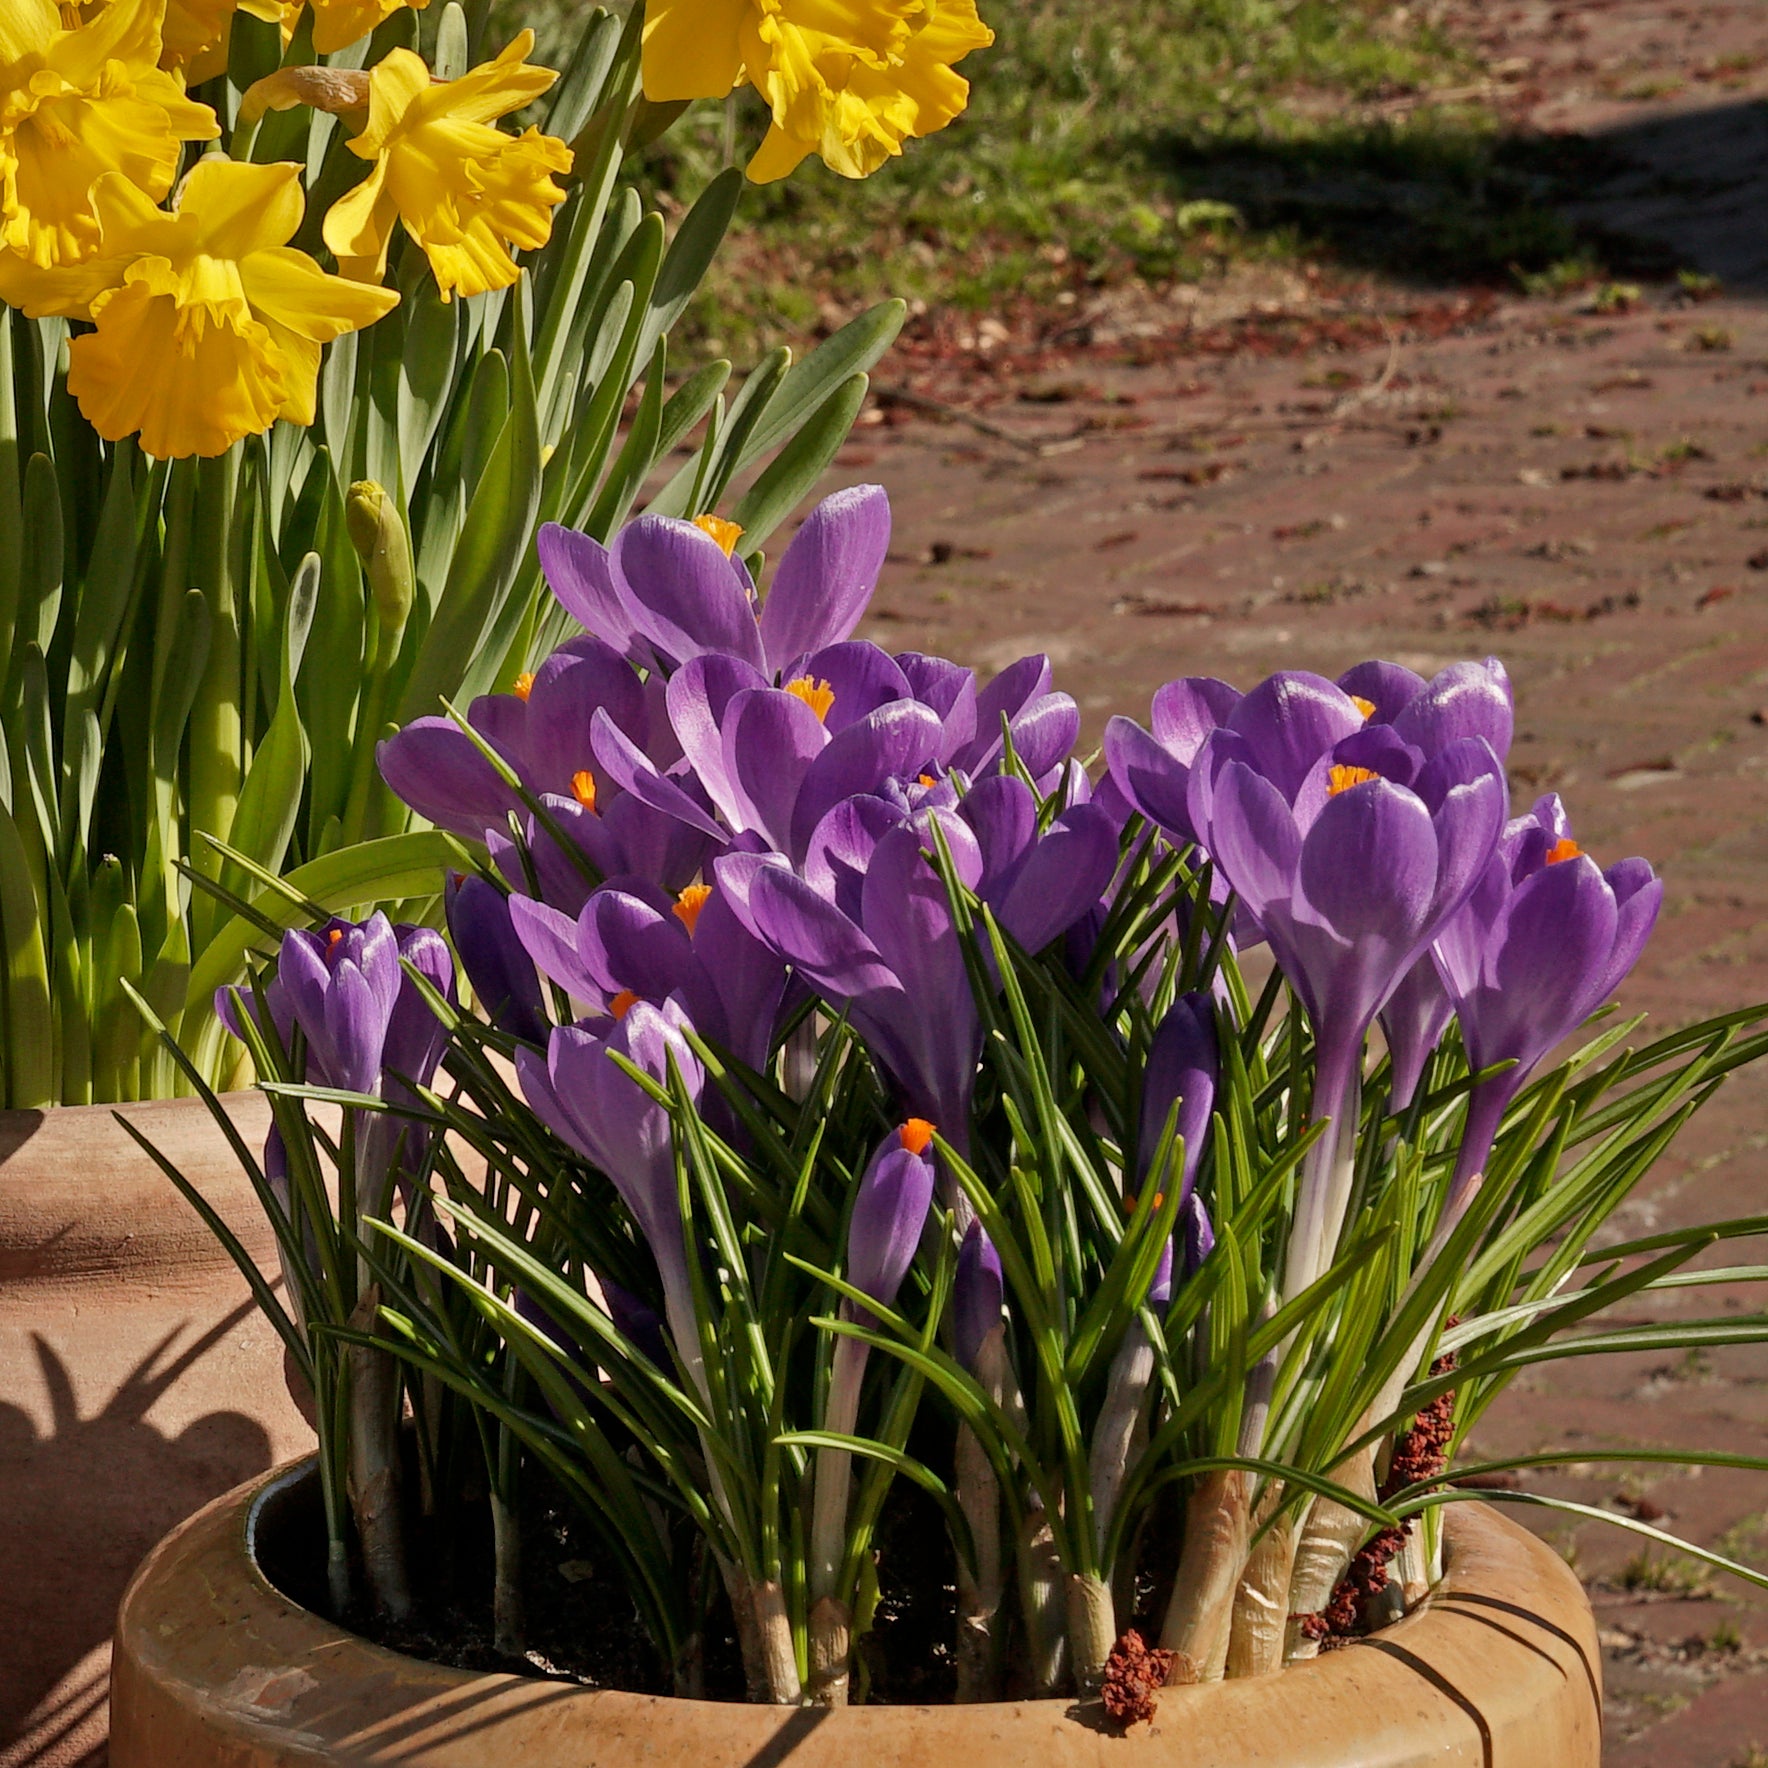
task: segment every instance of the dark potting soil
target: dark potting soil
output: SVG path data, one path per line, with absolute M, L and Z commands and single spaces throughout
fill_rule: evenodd
M 417 1516 L 412 1522 L 409 1556 L 415 1610 L 399 1623 L 359 1602 L 337 1620 L 350 1631 L 392 1650 L 450 1667 L 533 1677 L 647 1694 L 684 1693 L 645 1631 L 638 1611 L 595 1535 L 550 1481 L 533 1475 L 526 1482 L 522 1518 L 523 1653 L 499 1651 L 494 1636 L 492 1535 L 488 1503 L 475 1503 L 447 1523 Z M 878 1702 L 924 1704 L 950 1702 L 954 1691 L 955 1561 L 939 1508 L 920 1488 L 899 1480 L 885 1506 L 876 1534 L 880 1580 L 871 1629 L 857 1642 L 854 1671 L 854 1698 Z M 275 1589 L 313 1613 L 328 1615 L 324 1524 L 317 1477 L 311 1476 L 276 1493 L 260 1514 L 256 1539 L 258 1566 Z M 700 1688 L 704 1699 L 745 1699 L 740 1653 L 725 1592 L 710 1566 Z

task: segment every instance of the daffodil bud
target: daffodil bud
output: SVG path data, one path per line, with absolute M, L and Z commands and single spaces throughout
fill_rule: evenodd
M 409 616 L 414 594 L 414 571 L 409 537 L 401 511 L 383 487 L 375 481 L 358 481 L 351 485 L 346 504 L 346 525 L 349 536 L 363 566 L 379 617 L 383 653 L 397 640 Z

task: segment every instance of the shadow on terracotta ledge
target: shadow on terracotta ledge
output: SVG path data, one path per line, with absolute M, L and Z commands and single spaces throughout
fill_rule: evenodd
M 20 1406 L 0 1401 L 0 1516 L 4 1516 L 6 1586 L 12 1621 L 0 1638 L 0 1763 L 94 1765 L 104 1760 L 102 1743 L 81 1751 L 75 1740 L 103 1707 L 108 1687 L 106 1666 L 83 1663 L 109 1640 L 120 1596 L 138 1562 L 167 1531 L 206 1502 L 272 1464 L 272 1444 L 264 1426 L 237 1410 L 214 1410 L 169 1436 L 146 1417 L 155 1404 L 256 1309 L 249 1299 L 185 1349 L 173 1351 L 188 1327 L 174 1326 L 140 1359 L 95 1415 L 82 1417 L 68 1366 L 42 1332 L 30 1335 L 53 1424 L 46 1436 Z

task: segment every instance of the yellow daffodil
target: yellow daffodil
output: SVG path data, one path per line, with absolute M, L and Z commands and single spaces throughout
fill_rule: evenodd
M 573 155 L 566 144 L 531 127 L 519 137 L 497 130 L 493 121 L 528 104 L 547 90 L 557 77 L 552 70 L 525 64 L 534 34 L 524 31 L 499 56 L 453 81 L 435 82 L 421 59 L 409 50 L 394 50 L 370 72 L 367 126 L 347 144 L 353 153 L 374 163 L 368 178 L 331 207 L 323 235 L 347 275 L 382 276 L 396 220 L 425 251 L 444 299 L 509 286 L 519 274 L 508 249 L 543 246 L 551 235 L 552 209 L 565 195 L 551 175 L 570 171 Z
M 901 150 L 904 140 L 933 133 L 959 115 L 968 100 L 968 85 L 952 64 L 994 40 L 971 0 L 652 0 L 645 23 L 643 74 L 646 97 L 658 102 L 723 95 L 744 81 L 754 84 L 769 105 L 773 123 L 748 169 L 751 179 L 763 183 L 784 176 L 813 151 L 842 176 L 864 178 Z
M 214 139 L 220 132 L 213 111 L 186 98 L 180 78 L 158 69 L 165 0 L 114 0 L 88 22 L 66 29 L 54 0 L 0 0 L 0 246 L 42 268 L 74 262 L 97 248 L 99 235 L 92 194 L 96 179 L 114 170 L 155 201 L 165 196 L 175 178 L 183 141 Z
M 213 456 L 280 417 L 305 426 L 313 420 L 322 344 L 373 323 L 398 303 L 396 293 L 327 274 L 307 255 L 288 246 L 304 214 L 298 165 L 254 165 L 210 156 L 185 179 L 174 211 L 157 210 L 129 181 L 113 173 L 98 181 L 93 196 L 104 240 L 99 256 L 76 266 L 42 270 L 16 258 L 0 258 L 0 296 L 36 317 L 52 314 L 89 320 L 95 328 L 72 341 L 67 385 L 89 422 L 109 441 L 139 432 L 142 447 L 155 457 Z

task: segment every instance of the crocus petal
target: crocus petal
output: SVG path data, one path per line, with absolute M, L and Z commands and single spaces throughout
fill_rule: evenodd
M 594 893 L 578 919 L 578 940 L 584 966 L 590 973 L 606 978 L 604 985 L 611 994 L 626 990 L 652 1002 L 661 1002 L 682 985 L 694 968 L 693 946 L 682 920 L 626 891 L 609 888 Z
M 1471 1057 L 1478 1068 L 1511 1057 L 1529 1066 L 1578 1025 L 1600 1001 L 1596 996 L 1613 952 L 1618 917 L 1613 893 L 1592 859 L 1580 856 L 1540 871 L 1516 887 L 1499 933 L 1499 944 L 1488 960 L 1489 986 L 1482 988 L 1463 1024 Z
M 471 839 L 480 839 L 485 829 L 504 825 L 510 812 L 521 808 L 521 798 L 503 782 L 466 734 L 445 717 L 418 718 L 377 746 L 377 762 L 386 784 L 400 800 L 436 826 Z
M 1468 738 L 1483 738 L 1501 760 L 1508 756 L 1514 725 L 1513 693 L 1506 670 L 1497 658 L 1488 658 L 1481 662 L 1456 663 L 1443 670 L 1393 718 L 1393 724 L 1400 735 L 1428 756 L 1437 754 L 1453 742 Z
M 629 663 L 601 640 L 585 638 L 553 654 L 536 673 L 527 700 L 527 714 L 521 747 L 533 790 L 570 796 L 575 774 L 590 767 L 593 756 L 593 721 L 597 711 L 605 711 L 614 723 L 640 743 L 648 723 L 644 692 Z
M 1213 677 L 1182 678 L 1166 683 L 1155 693 L 1150 711 L 1153 738 L 1177 760 L 1188 763 L 1209 732 L 1227 721 L 1242 697 L 1238 690 Z
M 1620 861 L 1604 874 L 1617 902 L 1617 922 L 1613 951 L 1601 978 L 1593 988 L 1592 1010 L 1611 996 L 1635 965 L 1655 924 L 1663 899 L 1663 885 L 1644 859 L 1634 858 Z
M 942 658 L 916 653 L 901 653 L 896 657 L 914 697 L 933 709 L 942 722 L 944 734 L 938 759 L 942 766 L 950 766 L 954 757 L 972 743 L 977 733 L 977 691 L 974 671 Z
M 572 996 L 601 1010 L 610 991 L 602 980 L 588 969 L 578 947 L 578 925 L 576 920 L 550 905 L 519 895 L 509 898 L 509 916 L 515 936 L 533 965 Z
M 1180 997 L 1166 1015 L 1151 1042 L 1144 1071 L 1137 1167 L 1138 1183 L 1148 1179 L 1168 1118 L 1177 1102 L 1176 1134 L 1183 1140 L 1182 1192 L 1188 1197 L 1194 1183 L 1213 1111 L 1218 1073 L 1217 1033 L 1213 1005 L 1207 995 L 1192 993 Z
M 622 789 L 653 808 L 675 818 L 721 844 L 728 839 L 728 832 L 680 786 L 656 770 L 646 755 L 602 710 L 598 708 L 592 722 L 592 740 L 596 759 Z
M 762 669 L 765 652 L 744 572 L 710 537 L 690 522 L 646 515 L 625 526 L 609 551 L 615 591 L 635 631 L 677 665 L 706 652 L 729 652 Z
M 819 895 L 811 885 L 782 867 L 735 867 L 731 874 L 733 908 L 759 938 L 805 974 L 819 988 L 847 999 L 872 989 L 887 989 L 897 985 L 895 976 L 861 928 Z M 714 867 L 721 886 L 726 883 L 726 867 L 751 856 L 733 856 Z M 747 871 L 746 891 L 738 882 Z
M 829 495 L 810 512 L 782 555 L 761 613 L 760 634 L 769 667 L 777 672 L 807 653 L 848 638 L 859 621 L 874 590 L 888 550 L 891 527 L 889 500 L 882 486 L 859 485 Z
M 669 681 L 665 696 L 671 727 L 687 759 L 721 813 L 737 828 L 742 819 L 724 762 L 722 732 L 727 709 L 738 693 L 765 689 L 770 685 L 758 669 L 741 659 L 714 653 L 688 661 Z
M 1071 697 L 1063 692 L 1038 697 L 1012 719 L 1009 730 L 1014 753 L 1027 773 L 1034 779 L 1041 780 L 1068 758 L 1079 735 L 1080 719 L 1078 707 Z
M 1062 813 L 1031 850 L 995 911 L 1004 929 L 1028 951 L 1036 952 L 1063 933 L 1099 902 L 1120 861 L 1117 832 L 1108 814 L 1084 803 Z
M 853 919 L 860 915 L 860 888 L 877 843 L 889 830 L 901 826 L 905 816 L 898 806 L 877 795 L 856 795 L 837 804 L 824 815 L 806 844 L 802 873 L 815 889 Z
M 1426 924 L 1437 882 L 1437 840 L 1428 811 L 1415 795 L 1378 778 L 1340 793 L 1326 805 L 1301 845 L 1298 878 L 1309 907 L 1340 936 L 1351 941 L 1376 941 L 1405 950 Z
M 794 817 L 811 764 L 829 745 L 828 733 L 807 702 L 782 690 L 762 689 L 738 694 L 727 708 L 721 736 L 723 766 L 738 819 L 736 827 L 760 832 L 776 850 L 795 854 Z
M 792 665 L 793 678 L 806 677 L 829 688 L 835 697 L 823 719 L 831 736 L 889 702 L 914 698 L 903 670 L 891 656 L 876 645 L 865 641 L 849 641 L 826 646 Z
M 1261 920 L 1271 904 L 1285 900 L 1292 894 L 1301 850 L 1301 836 L 1289 807 L 1274 784 L 1239 761 L 1229 761 L 1215 782 L 1211 821 L 1206 835 L 1213 857 L 1230 886 Z
M 908 698 L 889 702 L 834 735 L 806 769 L 790 821 L 791 850 L 799 853 L 826 812 L 838 801 L 873 790 L 886 780 L 917 776 L 935 758 L 941 735 L 939 722 L 932 710 Z
M 953 764 L 972 774 L 978 774 L 999 757 L 1001 750 L 1003 717 L 1009 724 L 1029 705 L 1049 691 L 1052 670 L 1046 655 L 1034 654 L 1017 660 L 997 675 L 977 694 L 975 737 L 953 757 Z
M 1133 808 L 1181 845 L 1196 840 L 1188 803 L 1191 769 L 1133 720 L 1118 715 L 1107 723 L 1103 747 L 1110 780 Z
M 682 986 L 682 995 L 696 1024 L 706 1036 L 753 1069 L 762 1070 L 771 1049 L 786 982 L 786 966 L 780 957 L 745 928 L 726 892 L 716 887 L 699 912 L 692 940 L 694 971 Z
M 1370 722 L 1390 724 L 1425 687 L 1424 679 L 1414 671 L 1396 663 L 1371 659 L 1357 665 L 1338 678 L 1338 685 L 1348 694 L 1367 701 L 1374 707 Z
M 988 898 L 1011 883 L 1037 838 L 1038 807 L 1034 794 L 1022 779 L 1012 774 L 998 774 L 978 782 L 960 801 L 959 812 L 975 833 L 982 860 L 981 894 Z
M 644 665 L 649 662 L 649 650 L 638 639 L 632 621 L 615 590 L 608 550 L 592 537 L 549 522 L 541 527 L 535 543 L 545 580 L 560 603 L 590 633 L 630 659 Z
M 1251 752 L 1252 765 L 1277 788 L 1286 801 L 1293 803 L 1300 786 L 1320 757 L 1364 725 L 1364 715 L 1339 686 L 1317 675 L 1299 671 L 1274 673 L 1238 701 L 1225 726 L 1243 737 Z
M 448 883 L 444 897 L 450 935 L 479 1005 L 493 1025 L 526 1042 L 543 1043 L 549 1031 L 538 974 L 514 930 L 508 898 L 491 882 L 474 874 Z

